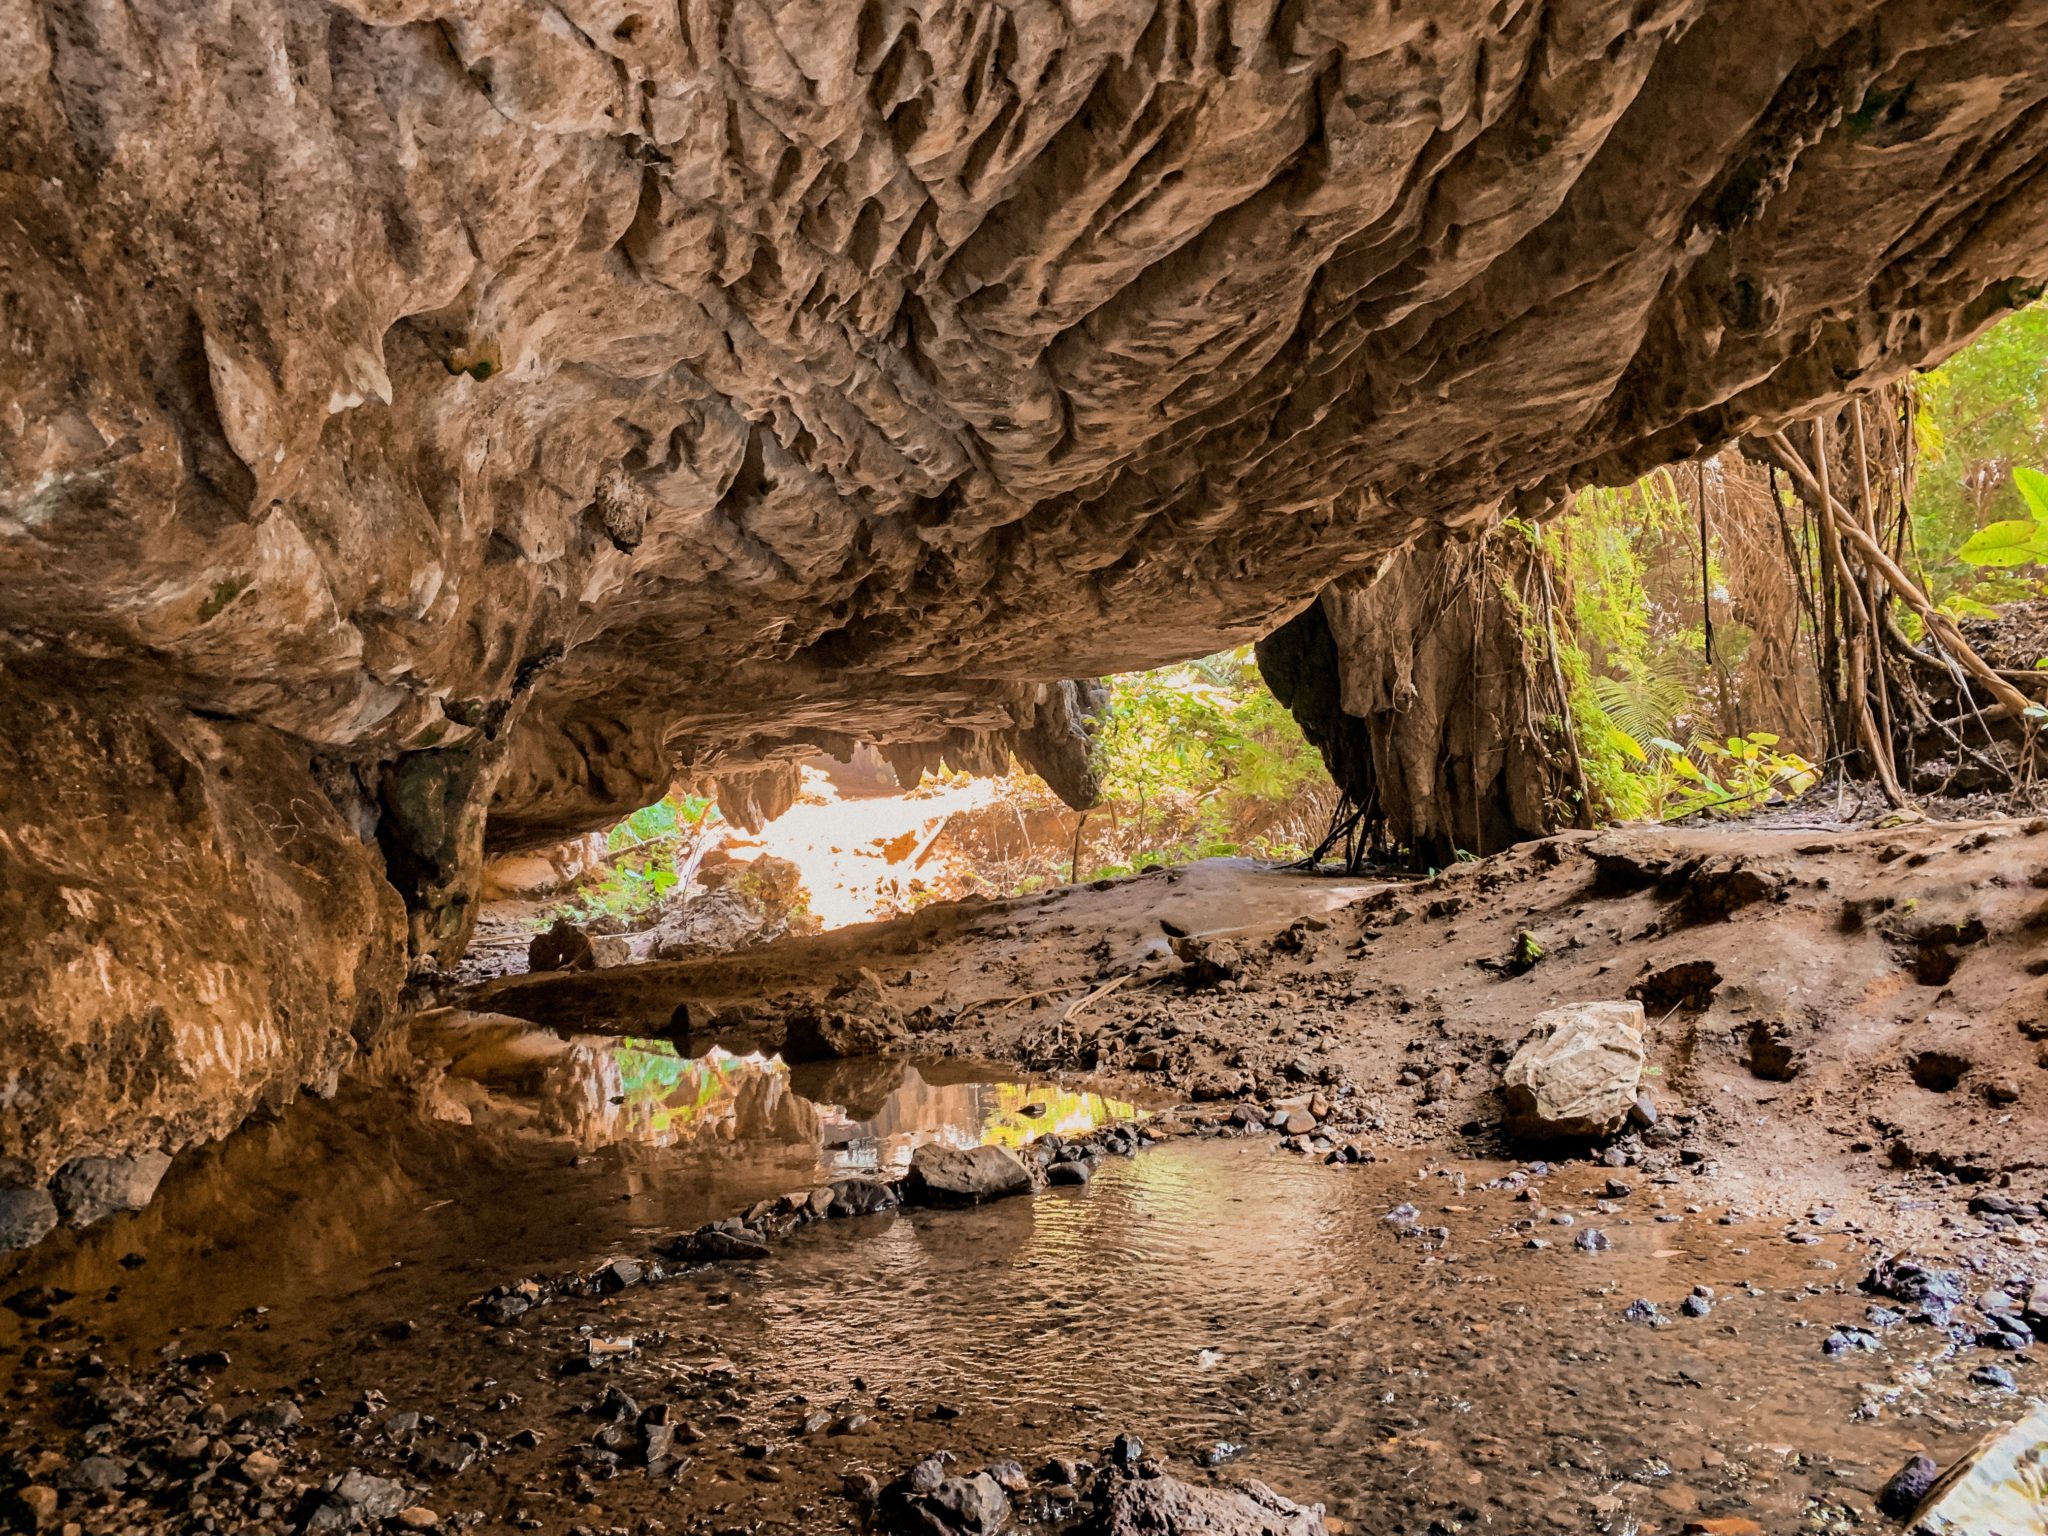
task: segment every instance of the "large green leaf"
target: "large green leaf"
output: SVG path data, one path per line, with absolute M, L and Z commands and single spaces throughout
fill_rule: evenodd
M 1973 565 L 1990 568 L 2009 568 L 2036 562 L 2048 557 L 2048 530 L 2032 519 L 2012 519 L 1992 523 L 1978 530 L 1957 551 L 1959 558 Z
M 2038 524 L 2048 524 L 2048 473 L 2029 467 L 2016 467 L 2013 472 L 2013 479 L 2016 487 Z

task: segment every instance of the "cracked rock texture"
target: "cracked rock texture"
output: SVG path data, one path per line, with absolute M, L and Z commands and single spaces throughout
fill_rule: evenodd
M 403 927 L 415 954 L 448 958 L 467 936 L 482 854 L 547 843 L 646 801 L 681 774 L 768 814 L 795 752 L 874 739 L 897 765 L 999 763 L 1013 748 L 1085 796 L 1079 680 L 1252 638 L 1425 530 L 1543 506 L 1571 482 L 1625 477 L 1945 353 L 2048 276 L 2048 0 L 1339 0 L 956 4 L 591 0 L 0 0 L 0 615 L 10 728 L 70 708 L 84 733 L 139 731 L 157 745 L 76 770 L 89 791 L 166 805 L 223 893 L 276 870 L 278 913 L 363 895 L 352 918 L 326 912 L 309 971 Z M 233 1055 L 242 1099 L 323 1059 L 352 1004 L 322 984 L 264 1049 Z M 66 970 L 68 1033 L 157 1038 L 141 993 Z M 290 782 L 335 858 L 313 893 L 246 797 Z M 0 1069 L 141 1105 L 159 1092 L 50 1055 L 10 1029 Z M 215 749 L 253 769 L 187 805 L 180 775 Z M 405 898 L 406 923 L 366 933 L 378 870 Z M 161 986 L 212 975 L 171 928 Z M 84 922 L 52 900 L 30 945 L 70 944 Z M 297 983 L 265 971 L 246 1006 Z
M 11 1245 L 7 1211 L 44 1212 L 43 1189 L 76 1225 L 147 1201 L 167 1163 L 162 1154 L 225 1132 L 262 1103 L 281 1103 L 304 1085 L 322 1086 L 385 1025 L 404 970 L 400 902 L 368 851 L 311 778 L 304 753 L 261 725 L 199 720 L 168 703 L 115 701 L 100 678 L 78 696 L 11 678 L 0 746 L 0 930 L 9 936 L 9 962 L 0 978 L 0 1249 Z

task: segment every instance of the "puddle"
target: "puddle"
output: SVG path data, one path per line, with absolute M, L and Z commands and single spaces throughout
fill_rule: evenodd
M 963 1212 L 907 1211 L 801 1227 L 760 1262 L 713 1266 L 602 1299 L 562 1299 L 491 1330 L 466 1305 L 493 1284 L 531 1272 L 590 1272 L 604 1259 L 832 1173 L 898 1167 L 921 1140 L 1014 1142 L 1129 1116 L 1134 1108 L 1060 1087 L 895 1061 L 792 1073 L 779 1062 L 472 1020 L 437 1024 L 415 1114 L 382 1100 L 305 1104 L 176 1167 L 155 1207 L 37 1257 L 0 1288 L 53 1284 L 78 1294 L 46 1317 L 0 1314 L 12 1337 L 6 1448 L 71 1443 L 47 1406 L 81 1350 L 130 1366 L 218 1348 L 217 1391 L 243 1405 L 293 1389 L 305 1403 L 308 1477 L 348 1465 L 409 1479 L 437 1509 L 530 1528 L 810 1531 L 852 1528 L 840 1483 L 849 1468 L 889 1476 L 936 1447 L 976 1460 L 1092 1453 L 1128 1430 L 1193 1476 L 1207 1459 L 1329 1507 L 1354 1532 L 1677 1532 L 1688 1519 L 1744 1516 L 1771 1532 L 1860 1529 L 1877 1486 L 1913 1450 L 1952 1459 L 1986 1426 L 2018 1416 L 2018 1396 L 1979 1388 L 1933 1329 L 1892 1327 L 1879 1351 L 1827 1358 L 1821 1344 L 1835 1324 L 1867 1322 L 1859 1239 L 1828 1229 L 1812 1244 L 1683 1210 L 1689 1188 L 1646 1182 L 1602 1207 L 1608 1170 L 1567 1164 L 1532 1193 L 1483 1187 L 1500 1165 L 1329 1167 L 1277 1150 L 1272 1139 L 1181 1138 L 1104 1165 L 1091 1184 Z M 591 1404 L 610 1386 L 702 1431 L 671 1477 L 593 1459 Z M 480 1437 L 486 1453 L 459 1473 L 420 1473 L 416 1437 Z M 564 1374 L 592 1337 L 633 1342 L 593 1374 Z M 1404 1202 L 1447 1239 L 1403 1235 L 1385 1216 Z M 382 1434 L 380 1418 L 406 1409 L 431 1416 L 426 1430 Z M 1695 1286 L 1714 1292 L 1709 1316 L 1680 1316 Z M 1604 1252 L 1571 1246 L 1589 1223 L 1612 1240 Z M 1628 1320 L 1638 1297 L 1655 1303 L 1660 1325 Z
M 668 1040 L 559 1033 L 501 1016 L 455 1014 L 430 1017 L 414 1030 L 421 1059 L 446 1072 L 430 1095 L 429 1112 L 441 1119 L 504 1133 L 563 1138 L 588 1151 L 623 1144 L 711 1153 L 724 1149 L 755 1162 L 772 1155 L 780 1166 L 821 1179 L 853 1173 L 900 1173 L 920 1144 L 1017 1146 L 1048 1131 L 1071 1135 L 1142 1116 L 1137 1105 L 1049 1082 L 996 1079 L 970 1065 L 875 1059 L 788 1067 L 778 1058 L 718 1049 L 687 1058 Z

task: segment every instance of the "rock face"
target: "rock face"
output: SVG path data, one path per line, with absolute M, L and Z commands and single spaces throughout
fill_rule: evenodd
M 84 699 L 9 677 L 0 743 L 0 930 L 10 935 L 10 963 L 0 987 L 0 1080 L 10 1084 L 0 1129 L 0 1183 L 33 1190 L 56 1175 L 55 1202 L 79 1225 L 146 1198 L 163 1172 L 162 1154 L 229 1130 L 252 1108 L 326 1081 L 382 1029 L 403 975 L 401 909 L 374 852 L 342 818 L 310 772 L 305 752 L 262 726 L 201 720 L 167 703 L 126 701 L 103 689 Z M 26 1208 L 8 1232 L 41 1222 Z
M 1503 1082 L 1507 1123 L 1512 1133 L 1531 1138 L 1595 1138 L 1621 1131 L 1635 1105 L 1645 1058 L 1643 1008 L 1639 1002 L 1597 1002 L 1565 1006 L 1542 1013 L 1532 1022 L 1530 1035 L 1506 1067 Z
M 1945 353 L 2048 275 L 2048 12 L 2036 1 L 1553 0 L 1547 5 L 1100 5 L 637 8 L 593 0 L 248 0 L 232 9 L 145 0 L 104 13 L 50 0 L 0 0 L 0 255 L 8 342 L 0 351 L 0 605 L 6 737 L 68 708 L 80 735 L 129 745 L 65 767 L 80 799 L 167 816 L 175 846 L 110 914 L 94 866 L 128 857 L 89 822 L 50 826 L 27 795 L 0 822 L 39 895 L 13 904 L 21 997 L 56 996 L 55 1015 L 0 1034 L 0 1081 L 27 1070 L 36 1095 L 0 1131 L 43 1163 L 189 1135 L 330 1064 L 368 995 L 393 992 L 397 946 L 447 961 L 467 938 L 484 855 L 555 842 L 656 797 L 675 775 L 715 784 L 743 818 L 790 792 L 789 754 L 876 740 L 892 765 L 1000 766 L 1014 746 L 1072 797 L 1088 796 L 1085 678 L 1250 639 L 1428 529 L 1541 506 L 1572 481 L 1628 476 Z

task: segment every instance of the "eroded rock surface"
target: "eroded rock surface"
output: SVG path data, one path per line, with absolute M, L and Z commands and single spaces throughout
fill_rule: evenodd
M 367 996 L 392 990 L 393 882 L 413 955 L 451 961 L 469 935 L 485 852 L 546 844 L 653 799 L 680 772 L 752 816 L 788 789 L 788 754 L 878 740 L 894 765 L 1000 766 L 1013 747 L 1084 797 L 1085 678 L 1247 640 L 1427 529 L 1540 506 L 1574 480 L 1625 477 L 1945 353 L 2048 276 L 2048 7 L 2035 0 L 1591 0 L 1422 6 L 763 6 L 739 0 L 665 10 L 602 0 L 253 0 L 231 7 L 146 0 L 111 11 L 0 0 L 0 162 L 6 346 L 0 349 L 0 623 L 20 677 L 87 700 L 81 731 L 152 732 L 163 748 L 62 766 L 117 819 L 155 803 L 191 837 L 125 916 L 81 912 L 95 885 L 44 873 L 22 922 L 21 991 L 58 1001 L 7 1034 L 0 1070 L 33 1069 L 38 1103 L 160 1106 L 56 1138 L 32 1107 L 0 1140 L 46 1161 L 182 1136 L 202 1079 L 210 1125 L 326 1063 Z M 30 865 L 98 858 L 100 833 L 64 827 Z M 93 947 L 111 923 L 149 963 Z M 29 730 L 40 704 L 14 699 L 4 725 Z M 267 936 L 291 916 L 291 968 Z
M 0 1185 L 35 1191 L 55 1174 L 54 1201 L 76 1225 L 145 1201 L 163 1172 L 162 1154 L 230 1129 L 252 1108 L 327 1081 L 383 1028 L 404 971 L 399 905 L 375 858 L 314 782 L 305 755 L 262 726 L 198 719 L 171 705 L 48 692 L 17 677 L 8 679 L 7 728 L 0 736 L 0 929 L 10 937 L 10 961 L 0 988 L 0 1080 L 8 1083 L 0 1128 Z M 23 1195 L 0 1204 L 22 1214 L 0 1228 L 31 1236 L 53 1209 Z

